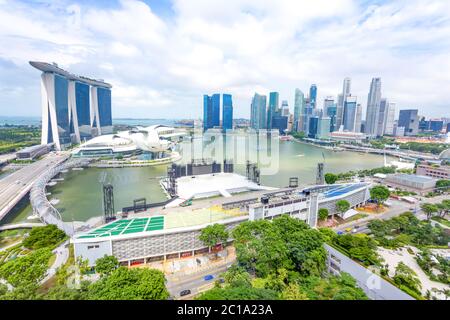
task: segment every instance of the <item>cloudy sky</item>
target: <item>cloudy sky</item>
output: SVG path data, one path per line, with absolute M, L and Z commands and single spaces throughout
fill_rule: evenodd
M 113 117 L 158 118 L 193 118 L 202 116 L 202 94 L 222 92 L 232 93 L 236 117 L 249 117 L 251 97 L 256 92 L 267 95 L 269 91 L 279 91 L 281 100 L 287 99 L 292 111 L 295 87 L 307 92 L 312 82 L 318 85 L 319 107 L 327 95 L 336 96 L 342 89 L 342 79 L 347 76 L 352 77 L 352 92 L 365 109 L 371 77 L 382 77 L 382 95 L 397 103 L 397 109 L 418 108 L 421 114 L 431 117 L 450 116 L 450 1 L 436 0 L 357 1 L 351 0 L 301 0 L 291 1 L 269 0 L 193 0 L 103 1 L 36 0 L 20 1 L 0 0 L 0 116 L 40 116 L 40 91 L 39 72 L 28 64 L 29 60 L 52 62 L 75 73 L 105 80 L 113 85 Z

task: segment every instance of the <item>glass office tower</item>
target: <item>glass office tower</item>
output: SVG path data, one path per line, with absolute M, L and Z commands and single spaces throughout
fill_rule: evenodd
M 213 94 L 211 98 L 212 108 L 212 126 L 215 127 L 219 127 L 220 125 L 220 94 Z
M 266 99 L 267 99 L 265 95 L 260 95 L 256 92 L 252 100 L 251 107 L 251 113 L 250 124 L 251 128 L 256 129 L 254 130 L 265 129 L 267 128 L 266 105 Z
M 223 101 L 222 112 L 223 110 L 222 117 L 222 124 L 223 130 L 229 130 L 233 129 L 233 112 L 232 99 L 232 95 L 228 94 L 223 94 Z
M 314 109 L 316 108 L 317 94 L 317 86 L 314 84 L 312 84 L 310 88 L 310 96 L 309 94 L 310 104 L 311 108 Z
M 206 95 L 204 95 L 203 98 L 203 131 L 205 131 L 213 127 L 212 122 L 212 113 L 213 115 L 212 108 L 212 100 L 210 96 Z
M 270 92 L 269 97 L 269 102 L 267 118 L 267 127 L 268 129 L 272 129 L 273 128 L 272 124 L 273 118 L 276 114 L 278 112 L 279 106 L 279 93 L 277 92 Z

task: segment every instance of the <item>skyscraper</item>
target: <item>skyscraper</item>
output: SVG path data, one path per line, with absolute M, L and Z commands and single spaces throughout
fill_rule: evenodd
M 317 137 L 320 139 L 325 139 L 329 138 L 330 131 L 330 127 L 331 119 L 328 117 L 322 117 L 321 119 L 320 117 L 318 124 L 318 128 Z
M 381 78 L 373 78 L 371 83 L 370 90 L 368 96 L 366 116 L 365 133 L 373 136 L 377 135 L 377 131 L 379 114 L 380 103 L 381 97 Z
M 265 129 L 267 128 L 266 103 L 267 97 L 264 95 L 260 95 L 256 92 L 252 100 L 251 107 L 251 115 L 250 124 L 251 128 L 256 129 L 254 130 Z
M 223 103 L 222 110 L 223 111 L 222 118 L 222 124 L 223 130 L 228 130 L 233 129 L 233 112 L 232 99 L 232 95 L 230 94 L 223 94 L 223 100 L 222 98 Z
M 97 135 L 112 133 L 111 90 L 111 85 L 102 80 L 98 80 L 77 76 L 59 68 L 57 64 L 52 64 L 30 61 L 30 65 L 43 72 L 41 76 L 42 108 L 42 127 L 41 144 L 54 143 L 56 150 L 62 150 L 73 143 L 80 143 L 83 139 L 87 139 Z
M 208 96 L 209 95 L 204 95 L 203 98 L 203 131 L 205 131 L 213 127 L 212 119 L 213 117 L 212 101 L 212 97 Z
M 386 135 L 393 135 L 394 133 L 395 112 L 395 103 L 388 103 L 388 109 L 386 117 L 384 133 Z
M 309 116 L 308 131 L 308 137 L 311 138 L 317 138 L 319 130 L 319 117 L 315 116 L 311 116 L 310 118 Z
M 343 122 L 344 130 L 352 132 L 355 132 L 356 128 L 357 104 L 357 97 L 355 96 L 348 96 L 345 101 L 344 103 Z
M 376 135 L 379 136 L 383 136 L 385 133 L 387 120 L 390 106 L 388 101 L 384 98 L 383 97 L 380 101 L 380 105 L 379 112 L 377 128 Z
M 343 83 L 343 88 L 342 93 L 338 95 L 337 107 L 336 112 L 336 130 L 338 130 L 343 123 L 343 118 L 344 104 L 346 97 L 350 95 L 351 93 L 351 78 L 345 77 Z
M 398 127 L 404 127 L 404 135 L 408 136 L 417 135 L 418 131 L 419 121 L 418 110 L 416 109 L 410 109 L 408 110 L 400 110 L 399 118 L 398 123 Z
M 220 125 L 220 94 L 216 93 L 217 94 L 213 94 L 211 98 L 212 108 L 212 126 L 215 127 L 219 127 Z
M 279 107 L 279 93 L 277 92 L 270 92 L 269 97 L 269 102 L 267 118 L 267 128 L 270 129 L 272 128 L 272 119 L 278 111 Z
M 357 104 L 356 112 L 355 127 L 354 132 L 361 132 L 362 120 L 362 108 L 361 104 Z
M 284 116 L 289 116 L 290 114 L 290 112 L 288 102 L 287 100 L 283 100 L 281 106 L 281 115 Z
M 301 117 L 305 112 L 305 100 L 303 92 L 299 89 L 297 88 L 295 89 L 294 106 L 294 123 L 293 127 L 295 132 L 303 131 Z
M 329 107 L 333 107 L 335 103 L 334 98 L 331 96 L 329 96 L 324 99 L 323 111 L 325 115 L 326 114 L 328 113 L 328 109 Z
M 317 88 L 316 84 L 312 84 L 310 88 L 309 98 L 310 100 L 311 108 L 314 109 L 316 108 L 317 94 Z

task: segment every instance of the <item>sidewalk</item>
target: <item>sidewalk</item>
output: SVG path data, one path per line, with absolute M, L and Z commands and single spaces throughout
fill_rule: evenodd
M 43 284 L 56 274 L 57 269 L 66 263 L 69 257 L 69 248 L 65 246 L 69 243 L 69 240 L 67 240 L 61 244 L 55 249 L 54 248 L 53 253 L 57 255 L 55 261 L 51 267 L 47 269 L 46 275 L 45 276 L 41 281 L 40 283 Z
M 226 251 L 226 256 L 214 258 L 215 254 L 214 253 L 210 253 L 199 255 L 183 258 L 170 259 L 170 260 L 154 262 L 149 263 L 139 267 L 145 267 L 154 268 L 163 271 L 166 275 L 166 277 L 181 277 L 219 268 L 228 264 L 236 260 L 235 247 L 230 246 L 225 249 Z M 202 262 L 199 265 L 198 261 Z

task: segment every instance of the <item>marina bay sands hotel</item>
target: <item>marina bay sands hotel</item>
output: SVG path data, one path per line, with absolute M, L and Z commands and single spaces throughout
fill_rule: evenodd
M 93 137 L 112 133 L 111 92 L 112 86 L 102 80 L 97 80 L 72 74 L 60 68 L 55 63 L 51 64 L 43 62 L 30 61 L 31 65 L 42 72 L 41 79 L 42 109 L 42 131 L 41 144 L 54 143 L 56 150 L 62 150 L 73 143 L 80 143 Z

